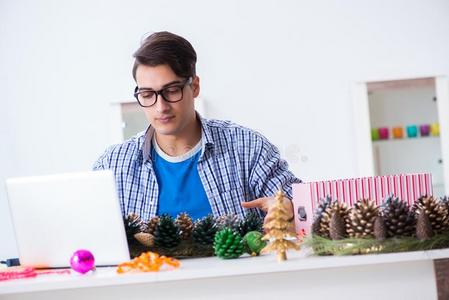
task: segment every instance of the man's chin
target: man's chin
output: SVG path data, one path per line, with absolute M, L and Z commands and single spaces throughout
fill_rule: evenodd
M 176 135 L 177 131 L 175 128 L 158 127 L 157 129 L 155 126 L 155 132 L 159 135 L 171 136 Z

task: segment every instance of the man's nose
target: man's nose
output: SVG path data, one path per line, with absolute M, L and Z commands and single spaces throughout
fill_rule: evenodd
M 158 97 L 156 103 L 154 105 L 156 109 L 158 112 L 162 112 L 166 111 L 170 109 L 170 103 L 169 103 L 163 99 L 162 95 L 158 95 Z

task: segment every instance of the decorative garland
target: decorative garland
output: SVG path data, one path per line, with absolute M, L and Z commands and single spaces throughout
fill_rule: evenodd
M 162 254 L 162 255 L 179 258 L 200 257 L 209 257 L 214 255 L 213 245 L 202 245 L 195 242 L 191 240 L 184 240 L 180 242 L 177 246 L 173 247 L 150 246 L 145 245 L 135 239 L 128 241 L 131 257 L 138 257 L 143 253 L 149 251 Z
M 166 215 L 156 216 L 145 222 L 137 214 L 129 214 L 124 220 L 131 257 L 138 257 L 143 253 L 150 251 L 163 255 L 177 258 L 198 257 L 205 257 L 214 256 L 217 252 L 216 248 L 226 252 L 228 256 L 232 257 L 242 255 L 235 249 L 240 248 L 239 244 L 242 243 L 242 247 L 252 243 L 252 241 L 255 237 L 244 239 L 246 234 L 253 231 L 262 232 L 262 218 L 254 212 L 251 211 L 242 219 L 235 215 L 227 215 L 216 217 L 209 215 L 202 219 L 194 221 L 185 213 L 179 214 L 176 218 Z M 231 238 L 228 233 L 220 242 L 215 240 L 216 234 L 224 229 L 228 229 L 235 233 L 235 237 Z M 260 249 L 247 249 L 257 254 Z M 234 246 L 227 244 L 228 243 L 234 244 Z M 233 242 L 228 242 L 229 238 Z
M 428 250 L 445 248 L 449 248 L 449 233 L 442 234 L 436 235 L 429 239 L 423 240 L 419 240 L 414 237 L 391 238 L 381 241 L 381 240 L 361 238 L 349 238 L 338 240 L 332 240 L 314 235 L 309 236 L 304 239 L 304 246 L 311 247 L 316 255 L 353 255 L 364 254 L 387 253 Z
M 445 197 L 439 199 L 431 196 L 421 196 L 411 208 L 407 203 L 389 195 L 381 206 L 377 206 L 374 201 L 367 199 L 361 199 L 355 203 L 353 207 L 348 208 L 345 204 L 327 197 L 320 201 L 316 210 L 311 230 L 311 234 L 304 239 L 304 245 L 311 247 L 316 255 L 351 255 L 377 253 L 386 253 L 410 251 L 418 251 L 445 248 L 449 248 L 449 199 Z

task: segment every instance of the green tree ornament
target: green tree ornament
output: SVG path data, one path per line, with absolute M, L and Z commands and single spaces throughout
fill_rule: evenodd
M 237 258 L 241 256 L 244 251 L 243 243 L 240 234 L 228 228 L 226 228 L 217 232 L 214 239 L 214 246 L 215 253 L 218 257 L 226 259 Z

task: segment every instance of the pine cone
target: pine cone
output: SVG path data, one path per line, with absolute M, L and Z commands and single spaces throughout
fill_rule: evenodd
M 328 196 L 319 200 L 318 206 L 315 211 L 314 213 L 314 217 L 311 230 L 313 235 L 326 236 L 326 234 L 325 233 L 321 233 L 320 228 L 321 230 L 321 222 L 323 215 L 326 211 L 327 208 L 331 206 L 332 202 L 332 197 Z
M 244 250 L 244 246 L 240 234 L 236 232 L 229 228 L 225 228 L 217 232 L 214 239 L 214 248 L 216 256 L 226 259 L 237 258 L 241 256 Z
M 349 221 L 346 225 L 347 227 L 347 231 L 351 237 L 356 238 L 366 238 L 374 235 L 374 222 L 376 218 L 379 214 L 379 209 L 375 202 L 368 199 L 363 199 L 356 202 L 354 206 L 351 210 L 349 214 Z
M 155 216 L 151 218 L 147 223 L 145 232 L 154 235 L 155 230 L 157 226 L 159 223 L 159 217 L 157 216 Z
M 131 213 L 123 220 L 124 222 L 125 230 L 127 237 L 128 241 L 131 241 L 136 233 L 142 232 L 144 228 L 144 224 L 140 217 L 135 213 Z
M 176 223 L 176 224 L 180 229 L 181 239 L 186 240 L 190 238 L 193 230 L 193 222 L 190 216 L 186 213 L 182 213 L 177 216 Z
M 160 247 L 171 248 L 176 246 L 180 243 L 180 239 L 179 228 L 175 223 L 173 218 L 167 214 L 163 214 L 160 218 L 159 223 L 156 227 L 154 235 L 155 245 Z
M 212 215 L 208 215 L 202 219 L 197 221 L 194 223 L 194 227 L 192 235 L 195 242 L 202 245 L 212 245 L 214 241 L 214 237 L 217 230 L 214 219 Z
M 418 218 L 419 213 L 424 213 L 428 216 L 432 229 L 435 234 L 441 233 L 448 229 L 449 222 L 448 211 L 448 207 L 442 201 L 435 198 L 431 196 L 423 196 L 415 203 L 413 209 Z
M 331 196 L 326 196 L 325 198 L 321 198 L 319 201 L 317 208 L 315 209 L 314 216 L 316 217 L 320 217 L 325 213 L 327 208 L 331 206 L 334 201 L 333 201 Z
M 446 206 L 446 207 L 448 210 L 449 212 L 449 197 L 447 196 L 442 197 L 440 199 L 440 203 L 445 206 Z
M 383 209 L 381 214 L 384 218 L 385 224 L 387 231 L 387 236 L 391 237 L 412 236 L 415 230 L 415 219 L 413 211 L 409 207 L 407 202 L 401 201 L 397 197 L 389 196 L 383 205 Z
M 216 217 L 216 222 L 217 230 L 219 231 L 225 228 L 229 228 L 233 230 L 234 231 L 239 232 L 240 225 L 242 221 L 237 215 L 229 214 L 227 215 L 223 215 L 217 218 Z
M 322 215 L 320 222 L 319 234 L 317 235 L 327 238 L 331 237 L 330 236 L 330 223 L 332 216 L 334 213 L 338 213 L 339 215 L 343 220 L 345 224 L 347 224 L 349 215 L 349 210 L 346 204 L 344 203 L 339 203 L 338 201 L 334 201 L 329 205 L 328 205 Z
M 426 240 L 430 238 L 434 235 L 431 224 L 430 220 L 427 214 L 419 209 L 418 208 L 417 214 L 416 235 L 419 240 Z
M 387 230 L 384 219 L 382 216 L 379 216 L 375 218 L 374 225 L 374 235 L 377 240 L 385 240 L 387 236 Z
M 339 212 L 334 212 L 332 215 L 330 222 L 330 227 L 329 234 L 331 239 L 334 240 L 338 240 L 342 239 L 346 237 L 346 228 L 345 223 Z
M 319 236 L 320 235 L 321 221 L 321 217 L 319 218 L 315 218 L 312 224 L 311 229 L 312 234 L 315 235 Z
M 263 219 L 257 213 L 253 211 L 249 211 L 245 216 L 243 220 L 240 223 L 239 228 L 238 230 L 241 236 L 245 236 L 247 232 L 256 231 L 263 232 Z
M 141 232 L 134 235 L 134 238 L 138 241 L 143 245 L 147 247 L 153 247 L 154 245 L 154 237 L 152 234 L 143 232 Z

